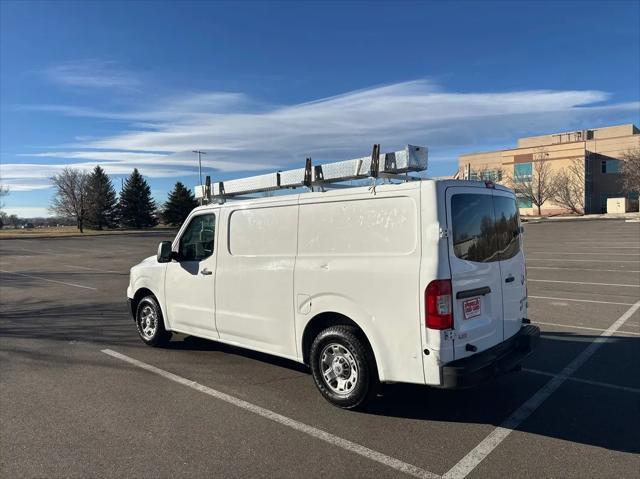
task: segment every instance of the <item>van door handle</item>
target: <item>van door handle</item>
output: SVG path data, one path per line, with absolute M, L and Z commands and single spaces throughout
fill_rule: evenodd
M 508 276 L 505 280 L 506 283 L 510 283 L 514 281 L 515 278 L 514 277 L 510 275 L 511 276 Z
M 482 296 L 491 293 L 491 288 L 487 286 L 479 288 L 466 290 L 457 292 L 456 299 L 463 299 L 478 296 Z
M 213 274 L 212 271 L 211 271 L 206 268 L 205 268 L 199 272 L 203 275 L 211 275 Z

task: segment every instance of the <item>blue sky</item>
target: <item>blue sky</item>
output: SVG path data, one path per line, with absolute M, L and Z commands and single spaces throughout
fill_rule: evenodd
M 0 181 L 11 189 L 4 210 L 24 216 L 45 215 L 52 192 L 47 179 L 66 164 L 88 169 L 99 163 L 108 171 L 119 191 L 121 178 L 137 166 L 150 182 L 154 196 L 161 203 L 177 179 L 192 187 L 198 182 L 194 148 L 207 150 L 203 169 L 217 181 L 281 168 L 301 166 L 307 155 L 320 162 L 367 155 L 373 143 L 381 143 L 383 151 L 396 150 L 407 142 L 430 147 L 430 176 L 453 174 L 460 153 L 512 146 L 520 136 L 640 121 L 640 2 L 353 2 L 215 3 L 201 2 L 4 2 L 0 3 Z

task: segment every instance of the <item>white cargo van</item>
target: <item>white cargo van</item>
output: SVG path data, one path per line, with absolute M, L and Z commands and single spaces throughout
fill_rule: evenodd
M 343 408 L 358 408 L 374 395 L 379 382 L 405 382 L 445 388 L 469 388 L 502 373 L 518 369 L 522 360 L 531 352 L 539 336 L 539 328 L 528 324 L 526 274 L 518 211 L 512 191 L 484 182 L 419 180 L 400 183 L 209 204 L 193 210 L 172 242 L 161 242 L 157 254 L 132 267 L 127 294 L 141 340 L 154 347 L 168 344 L 172 331 L 201 337 L 288 358 L 309 365 L 317 388 L 327 400 Z

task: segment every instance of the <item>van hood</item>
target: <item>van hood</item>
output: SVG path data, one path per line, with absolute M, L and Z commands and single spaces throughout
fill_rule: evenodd
M 142 260 L 139 264 L 143 265 L 157 261 L 157 255 L 152 255 L 154 256 L 150 256 Z
M 146 258 L 141 261 L 133 266 L 131 269 L 132 270 L 139 267 L 146 266 L 150 265 L 157 262 L 157 255 L 153 255 Z

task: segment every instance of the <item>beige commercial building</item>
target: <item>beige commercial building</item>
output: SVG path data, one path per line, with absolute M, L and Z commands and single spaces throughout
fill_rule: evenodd
M 523 178 L 533 178 L 536 162 L 545 161 L 552 173 L 570 172 L 572 167 L 584 168 L 584 209 L 586 214 L 606 212 L 607 198 L 625 196 L 619 172 L 623 154 L 630 150 L 640 148 L 640 130 L 633 124 L 621 125 L 523 138 L 519 139 L 516 148 L 487 152 L 466 154 L 459 157 L 459 177 L 471 179 L 491 179 L 499 183 L 509 184 L 514 177 Z M 537 208 L 524 197 L 519 196 L 519 205 L 522 214 L 537 214 Z M 554 214 L 567 211 L 560 205 L 548 200 L 542 207 L 542 214 Z

